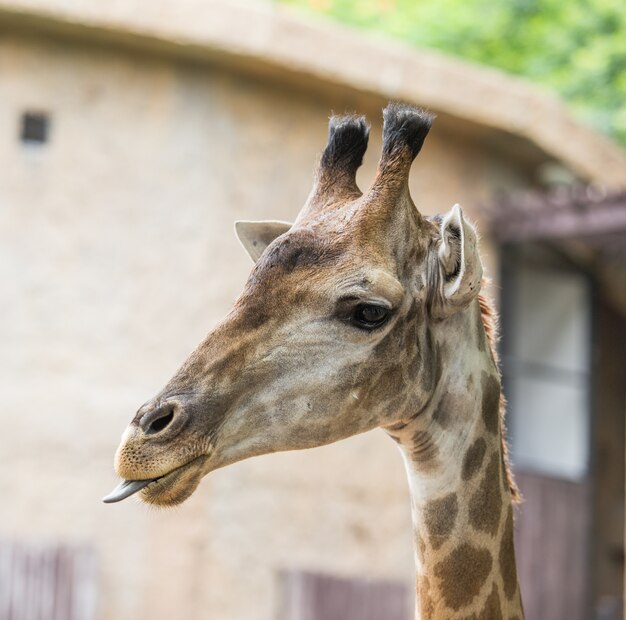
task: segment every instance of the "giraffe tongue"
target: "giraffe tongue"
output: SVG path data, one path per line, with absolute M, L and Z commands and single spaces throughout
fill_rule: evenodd
M 102 501 L 105 503 L 111 503 L 118 502 L 130 496 L 144 488 L 149 484 L 155 481 L 157 479 L 148 479 L 146 480 L 123 480 L 111 493 L 104 497 Z

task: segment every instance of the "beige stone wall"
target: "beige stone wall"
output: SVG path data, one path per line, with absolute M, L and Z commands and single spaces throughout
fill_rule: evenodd
M 619 188 L 626 188 L 626 152 L 608 139 L 577 121 L 553 94 L 524 80 L 484 66 L 476 65 L 426 49 L 421 49 L 338 25 L 329 20 L 311 18 L 270 0 L 150 0 L 148 10 L 145 0 L 0 0 L 0 29 L 25 28 L 140 47 L 199 60 L 216 58 L 264 75 L 290 74 L 292 79 L 309 84 L 319 82 L 328 87 L 338 85 L 388 98 L 418 103 L 471 123 L 503 132 L 525 139 L 553 159 L 563 162 L 583 179 Z
M 2 401 L 0 441 L 0 537 L 91 542 L 100 556 L 100 619 L 105 620 L 213 619 L 274 620 L 276 605 L 276 574 L 281 568 L 299 567 L 339 574 L 391 578 L 413 583 L 409 505 L 402 464 L 394 444 L 379 431 L 313 451 L 261 457 L 210 475 L 189 502 L 174 511 L 153 511 L 131 501 L 107 507 L 99 500 L 115 483 L 111 460 L 121 432 L 138 406 L 158 390 L 207 331 L 225 313 L 243 285 L 251 264 L 232 234 L 232 221 L 239 218 L 293 218 L 308 193 L 314 159 L 324 144 L 328 111 L 356 107 L 376 118 L 379 103 L 314 94 L 249 79 L 214 68 L 58 42 L 6 36 L 0 42 L 0 378 Z M 497 183 L 519 183 L 517 166 L 462 140 L 443 119 L 433 132 L 411 180 L 417 203 L 431 214 L 461 201 L 472 215 Z M 52 119 L 51 142 L 43 148 L 24 147 L 18 140 L 19 117 L 24 110 L 48 110 Z M 364 185 L 372 176 L 378 152 L 380 128 L 375 124 L 371 148 L 360 177 Z M 487 262 L 493 266 L 494 251 L 485 239 Z

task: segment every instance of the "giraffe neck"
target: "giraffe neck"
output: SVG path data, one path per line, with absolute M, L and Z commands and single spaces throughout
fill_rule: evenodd
M 455 345 L 450 361 L 446 360 L 446 345 L 434 334 L 443 368 L 435 393 L 427 408 L 401 429 L 390 432 L 398 442 L 405 460 L 411 494 L 415 544 L 417 600 L 415 617 L 420 620 L 449 618 L 522 620 L 523 614 L 517 577 L 513 541 L 513 508 L 505 468 L 499 414 L 500 386 L 498 371 L 491 355 L 482 355 L 480 347 L 461 350 Z M 480 311 L 477 302 L 459 321 L 458 329 L 473 330 L 479 324 L 474 314 Z M 480 342 L 482 335 L 460 338 L 457 342 Z

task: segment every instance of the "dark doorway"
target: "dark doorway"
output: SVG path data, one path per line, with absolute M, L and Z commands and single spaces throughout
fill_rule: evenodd
M 544 245 L 526 244 L 503 249 L 502 350 L 504 385 L 509 402 L 508 421 L 512 459 L 524 500 L 517 514 L 516 541 L 521 586 L 528 620 L 576 620 L 580 619 L 617 620 L 622 617 L 623 571 L 624 423 L 626 384 L 626 320 L 606 302 L 590 275 L 577 267 L 559 253 Z

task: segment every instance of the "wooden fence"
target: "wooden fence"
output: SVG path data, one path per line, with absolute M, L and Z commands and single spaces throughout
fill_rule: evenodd
M 94 620 L 96 616 L 96 560 L 94 551 L 85 547 L 72 547 L 60 545 L 46 546 L 27 545 L 14 542 L 0 541 L 0 620 Z
M 281 574 L 282 610 L 279 620 L 411 620 L 413 602 L 407 587 L 403 583 L 370 581 L 361 579 L 346 579 L 300 571 L 288 571 Z
M 589 485 L 583 482 L 572 482 L 538 474 L 517 471 L 516 478 L 524 497 L 516 522 L 516 552 L 521 591 L 527 620 L 587 620 L 590 616 L 590 610 L 588 586 L 590 580 L 589 551 L 589 520 L 590 516 Z

